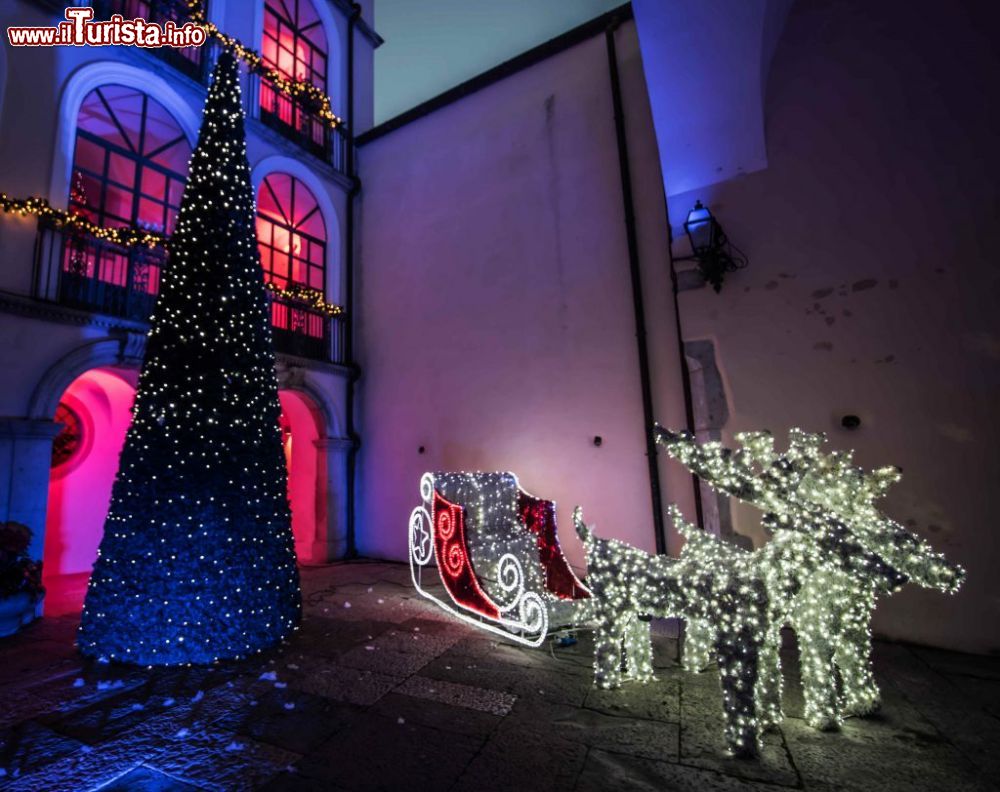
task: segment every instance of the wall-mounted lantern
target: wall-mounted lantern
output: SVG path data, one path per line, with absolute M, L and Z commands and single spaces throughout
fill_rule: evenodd
M 684 223 L 684 228 L 691 245 L 692 255 L 678 260 L 697 260 L 699 270 L 707 282 L 711 284 L 716 292 L 720 291 L 725 274 L 746 267 L 748 263 L 746 256 L 737 248 L 730 243 L 720 224 L 707 207 L 699 200 L 689 212 Z

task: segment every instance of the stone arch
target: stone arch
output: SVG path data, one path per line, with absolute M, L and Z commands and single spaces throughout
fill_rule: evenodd
M 26 416 L 31 419 L 52 419 L 62 395 L 79 376 L 92 369 L 104 367 L 140 368 L 145 344 L 145 334 L 129 333 L 123 338 L 109 337 L 89 342 L 66 354 L 47 369 L 35 387 L 29 399 Z
M 318 387 L 310 381 L 307 371 L 299 366 L 286 366 L 279 360 L 277 373 L 279 388 L 283 390 L 297 391 L 305 395 L 317 412 L 316 416 L 323 427 L 327 437 L 341 437 L 343 432 L 343 422 L 335 403 L 326 390 Z

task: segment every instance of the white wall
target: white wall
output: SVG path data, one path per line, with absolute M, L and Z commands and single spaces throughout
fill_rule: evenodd
M 898 464 L 905 475 L 887 500 L 887 511 L 969 570 L 965 589 L 955 597 L 910 588 L 880 604 L 874 625 L 880 633 L 897 638 L 974 651 L 1000 651 L 1000 545 L 995 527 L 1000 435 L 1000 317 L 997 313 L 1000 186 L 1000 154 L 996 108 L 1000 103 L 1000 65 L 991 33 L 1000 21 L 989 3 L 853 3 L 801 0 L 792 10 L 774 58 L 766 100 L 767 170 L 670 199 L 671 222 L 677 227 L 697 197 L 709 202 L 732 239 L 750 255 L 750 268 L 730 277 L 719 296 L 707 289 L 682 294 L 681 314 L 687 339 L 713 339 L 729 397 L 731 417 L 725 433 L 767 427 L 780 436 L 791 426 L 829 432 L 836 448 L 855 448 L 863 465 Z M 737 512 L 736 529 L 763 541 L 749 513 Z M 844 413 L 860 415 L 863 427 L 850 434 L 838 427 Z
M 530 492 L 557 500 L 563 546 L 575 565 L 584 560 L 569 517 L 577 502 L 599 530 L 652 551 L 654 538 L 624 217 L 607 55 L 603 33 L 363 146 L 359 154 L 362 181 L 358 281 L 359 414 L 363 441 L 359 470 L 358 546 L 365 555 L 405 559 L 408 514 L 418 500 L 418 478 L 426 470 L 513 470 Z M 657 419 L 676 425 L 684 421 L 669 287 L 666 226 L 658 160 L 633 23 L 629 22 L 617 34 L 629 134 Z M 678 499 L 690 513 L 690 477 L 674 470 L 662 476 L 667 498 Z M 592 445 L 595 434 L 603 437 L 603 447 Z

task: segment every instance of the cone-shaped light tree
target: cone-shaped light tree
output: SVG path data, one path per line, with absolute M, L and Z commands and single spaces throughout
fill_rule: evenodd
M 216 66 L 148 338 L 135 403 L 97 561 L 88 588 L 77 645 L 85 655 L 145 665 L 200 663 L 245 656 L 282 640 L 300 620 L 301 601 L 278 420 L 280 413 L 271 326 L 254 230 L 255 205 L 246 150 L 236 59 L 226 52 Z

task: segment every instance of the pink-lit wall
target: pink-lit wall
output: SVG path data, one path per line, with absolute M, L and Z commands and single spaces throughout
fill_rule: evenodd
M 601 532 L 651 550 L 655 547 L 624 211 L 606 43 L 602 31 L 590 39 L 367 144 L 360 150 L 361 192 L 357 332 L 362 377 L 358 386 L 363 441 L 359 466 L 357 537 L 360 552 L 379 557 L 405 559 L 408 515 L 417 502 L 420 474 L 435 470 L 512 470 L 530 492 L 557 501 L 562 544 L 573 564 L 583 565 L 583 553 L 569 518 L 576 503 Z M 627 23 L 616 33 L 632 171 L 656 416 L 663 423 L 682 425 L 684 414 L 667 260 L 667 233 L 658 160 L 634 25 Z M 660 476 L 664 497 L 691 511 L 691 476 L 676 471 Z
M 119 456 L 130 420 L 130 410 L 135 393 L 132 385 L 126 379 L 131 373 L 120 374 L 108 369 L 94 369 L 78 377 L 69 387 L 62 400 L 80 416 L 84 429 L 84 441 L 76 455 L 51 471 L 44 554 L 45 574 L 50 575 L 89 572 L 95 560 L 108 508 Z
M 292 514 L 292 523 L 297 555 L 301 562 L 312 560 L 313 545 L 317 536 L 317 523 L 325 518 L 326 494 L 324 484 L 326 480 L 324 457 L 318 453 L 316 442 L 320 436 L 320 425 L 306 397 L 293 391 L 281 390 L 279 394 L 283 414 L 291 430 L 291 438 L 286 443 L 286 457 L 289 473 L 289 497 Z

